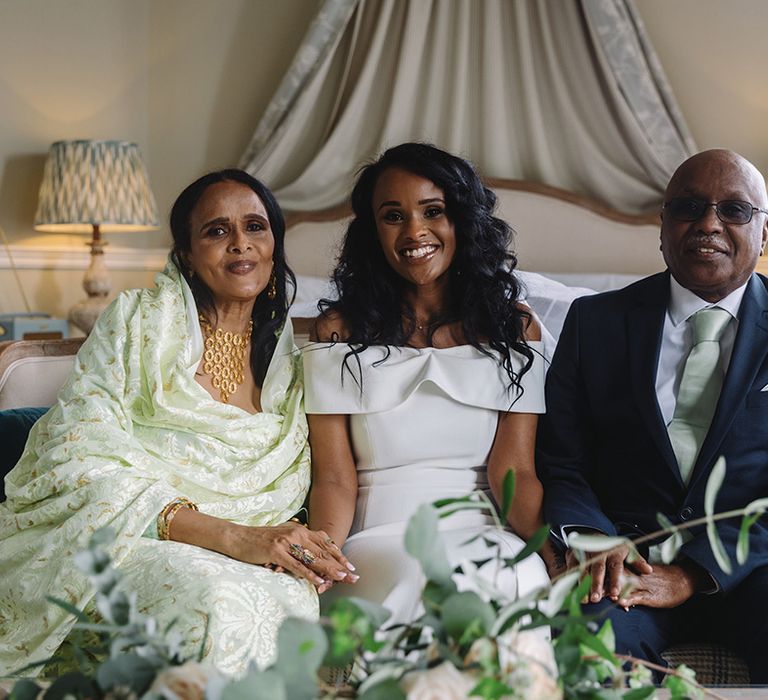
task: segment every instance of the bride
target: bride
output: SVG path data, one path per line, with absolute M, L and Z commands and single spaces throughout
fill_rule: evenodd
M 440 521 L 453 565 L 466 558 L 489 558 L 490 550 L 477 533 L 501 542 L 504 557 L 512 557 L 542 525 L 542 488 L 534 469 L 534 448 L 538 414 L 544 411 L 544 364 L 540 348 L 541 330 L 528 308 L 515 302 L 521 289 L 512 271 L 517 261 L 507 248 L 512 233 L 508 224 L 492 215 L 496 200 L 468 162 L 427 144 L 407 143 L 387 150 L 378 160 L 363 169 L 352 194 L 353 215 L 333 277 L 339 294 L 338 301 L 323 300 L 311 342 L 303 351 L 313 476 L 310 500 L 310 527 L 327 532 L 354 564 L 360 577 L 353 594 L 384 605 L 392 612 L 391 623 L 409 622 L 421 613 L 420 594 L 424 581 L 417 562 L 406 553 L 402 543 L 406 524 L 419 505 L 484 489 L 499 503 L 506 471 L 515 471 L 516 489 L 505 532 L 494 530 L 491 514 L 472 510 Z M 509 593 L 521 595 L 548 581 L 543 560 L 532 556 L 502 577 Z M 555 569 L 555 554 L 547 545 L 542 553 L 548 568 Z

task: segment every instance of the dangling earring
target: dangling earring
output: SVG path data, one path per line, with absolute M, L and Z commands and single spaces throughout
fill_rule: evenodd
M 267 296 L 269 300 L 273 300 L 277 297 L 276 277 L 273 271 L 270 277 L 267 292 Z
M 195 272 L 193 268 L 189 267 L 188 270 L 188 275 L 190 279 L 193 279 L 195 276 Z

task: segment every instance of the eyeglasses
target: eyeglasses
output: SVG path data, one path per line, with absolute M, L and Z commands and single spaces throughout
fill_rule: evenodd
M 710 206 L 715 207 L 716 214 L 719 220 L 724 223 L 742 225 L 750 222 L 755 212 L 768 214 L 767 210 L 755 207 L 749 202 L 738 200 L 722 200 L 718 202 L 708 202 L 702 199 L 687 197 L 680 197 L 671 199 L 663 204 L 663 209 L 669 211 L 670 216 L 676 221 L 691 222 L 696 221 L 702 217 Z

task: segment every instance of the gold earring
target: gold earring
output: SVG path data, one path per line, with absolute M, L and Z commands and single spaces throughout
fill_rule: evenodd
M 267 296 L 269 300 L 273 300 L 277 297 L 276 277 L 273 271 L 269 281 L 267 292 Z

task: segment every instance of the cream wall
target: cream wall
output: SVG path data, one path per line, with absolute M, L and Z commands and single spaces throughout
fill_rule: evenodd
M 32 308 L 60 316 L 84 294 L 80 285 L 88 257 L 83 238 L 38 235 L 31 227 L 48 144 L 58 139 L 113 138 L 137 141 L 142 150 L 164 227 L 159 233 L 108 236 L 107 262 L 111 270 L 115 289 L 148 285 L 164 257 L 155 251 L 170 244 L 166 223 L 171 204 L 182 187 L 208 170 L 237 164 L 259 118 L 288 67 L 320 0 L 43 0 L 0 0 L 0 224 L 12 244 L 12 253 Z M 0 246 L 0 313 L 24 310 L 24 305 L 4 251 Z M 155 249 L 146 255 L 132 254 L 131 247 Z
M 83 295 L 79 285 L 88 257 L 82 240 L 34 234 L 32 224 L 45 153 L 52 140 L 75 138 L 117 138 L 137 141 L 144 155 L 164 223 L 174 197 L 185 184 L 209 169 L 236 164 L 269 100 L 291 60 L 321 0 L 11 0 L 0 0 L 0 225 L 8 234 L 32 308 L 60 315 Z M 700 147 L 734 147 L 768 172 L 768 83 L 762 75 L 768 62 L 768 43 L 761 37 L 768 20 L 768 3 L 763 0 L 636 0 L 637 6 L 666 71 L 683 112 Z M 116 289 L 149 284 L 163 257 L 157 251 L 169 245 L 165 225 L 161 233 L 111 237 L 107 255 Z M 4 252 L 0 248 L 0 313 L 24 309 Z
M 634 0 L 666 73 L 684 116 L 700 149 L 722 147 L 734 149 L 753 161 L 762 172 L 768 174 L 768 80 L 765 75 L 768 64 L 768 42 L 765 37 L 768 24 L 768 2 L 763 0 Z

